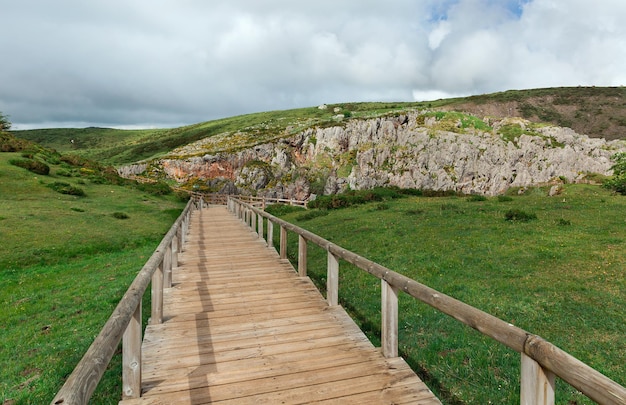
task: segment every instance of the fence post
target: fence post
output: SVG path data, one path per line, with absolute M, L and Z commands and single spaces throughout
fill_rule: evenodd
M 394 357 L 398 357 L 398 289 L 393 287 L 383 279 L 381 279 L 381 334 L 381 343 L 383 355 L 388 358 Z
M 163 305 L 163 282 L 164 280 L 163 263 L 161 263 L 153 274 L 151 284 L 151 313 L 150 324 L 158 324 L 162 323 Z
M 555 374 L 548 370 L 541 367 L 541 365 L 524 353 L 521 353 L 520 405 L 554 405 L 555 397 L 554 393 L 555 387 Z
M 163 283 L 166 289 L 172 287 L 172 253 L 171 246 L 168 246 L 166 249 L 163 260 L 163 279 L 164 277 Z
M 122 360 L 123 371 L 122 369 L 123 395 L 123 399 L 135 398 L 139 398 L 141 394 L 141 343 L 142 339 L 141 308 L 141 300 L 138 305 L 123 335 Z
M 298 256 L 298 273 L 300 277 L 307 277 L 307 242 L 305 238 L 301 235 L 299 235 Z
M 255 212 L 251 210 L 250 211 L 250 218 L 251 224 L 250 222 L 250 227 L 253 233 L 256 233 L 258 237 L 257 226 L 257 216 Z
M 172 251 L 171 258 L 171 265 L 172 269 L 178 267 L 178 242 L 176 234 L 172 239 L 171 244 L 171 253 Z
M 287 229 L 285 228 L 281 225 L 280 228 L 280 259 L 286 259 L 287 257 Z
M 327 264 L 327 301 L 330 306 L 334 306 L 338 305 L 338 281 L 339 265 L 337 257 L 333 255 L 330 251 L 328 251 Z
M 257 217 L 258 231 L 258 235 L 260 239 L 264 239 L 264 219 L 262 215 L 258 213 Z
M 267 243 L 269 248 L 274 248 L 273 241 L 273 223 L 272 221 L 268 219 L 267 230 Z

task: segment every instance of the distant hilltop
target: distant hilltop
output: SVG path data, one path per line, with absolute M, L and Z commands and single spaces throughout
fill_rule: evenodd
M 227 142 L 229 138 L 213 137 L 176 149 L 166 156 L 150 163 L 119 169 L 123 175 L 139 174 L 155 177 L 164 176 L 186 185 L 207 191 L 234 194 L 249 194 L 269 197 L 307 199 L 313 194 L 332 194 L 351 189 L 365 189 L 388 186 L 488 195 L 502 194 L 512 187 L 525 187 L 568 182 L 589 182 L 610 174 L 611 158 L 615 153 L 626 150 L 626 142 L 620 140 L 608 141 L 579 134 L 572 129 L 543 124 L 536 124 L 521 118 L 481 119 L 463 112 L 419 111 L 369 119 L 354 119 L 342 121 L 332 126 L 307 128 L 294 135 L 247 147 Z

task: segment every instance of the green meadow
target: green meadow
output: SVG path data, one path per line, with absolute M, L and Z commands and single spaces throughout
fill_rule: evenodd
M 544 338 L 621 384 L 626 384 L 626 279 L 626 198 L 593 185 L 565 185 L 561 195 L 548 197 L 548 188 L 531 189 L 521 196 L 512 189 L 510 195 L 490 198 L 453 196 L 439 197 L 409 196 L 338 209 L 289 212 L 289 208 L 271 208 L 282 217 L 339 245 Z M 399 344 L 401 354 L 445 404 L 519 404 L 520 355 L 451 318 L 400 293 Z M 339 300 L 375 344 L 380 344 L 380 281 L 347 263 L 340 262 Z M 326 287 L 326 252 L 309 243 L 308 263 L 310 276 L 322 291 Z M 557 403 L 571 405 L 593 403 L 557 378 Z M 297 259 L 297 237 L 290 234 L 287 254 L 294 263 Z
M 46 161 L 50 168 L 49 175 L 39 175 L 8 162 L 24 159 L 24 152 L 0 153 L 0 306 L 0 388 L 0 404 L 40 404 L 49 403 L 98 333 L 133 279 L 186 204 L 174 195 L 159 195 L 149 188 L 131 184 L 122 185 L 108 184 L 95 170 L 71 165 L 58 159 L 57 155 L 36 153 L 32 158 L 38 161 Z M 121 393 L 121 375 L 120 356 L 115 356 L 91 403 L 117 403 Z M 67 184 L 82 191 L 84 195 L 63 194 L 55 184 Z

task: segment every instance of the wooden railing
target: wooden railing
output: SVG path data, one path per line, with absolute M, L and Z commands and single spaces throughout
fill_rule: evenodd
M 122 398 L 138 398 L 141 393 L 141 363 L 142 325 L 142 300 L 147 287 L 151 283 L 151 311 L 150 324 L 162 323 L 163 307 L 163 288 L 171 287 L 172 268 L 177 267 L 177 253 L 184 243 L 192 210 L 203 207 L 202 199 L 192 198 L 136 277 L 104 326 L 63 386 L 51 402 L 53 405 L 87 404 L 112 358 L 121 339 L 122 341 Z
M 241 201 L 256 207 L 261 207 L 263 210 L 267 205 L 274 204 L 283 204 L 295 206 L 306 207 L 307 205 L 307 201 L 292 199 L 283 199 L 279 198 L 263 197 L 239 195 L 232 195 L 213 193 L 208 193 L 208 194 L 193 192 L 192 195 L 196 198 L 202 198 L 207 204 L 226 205 L 229 198 L 235 198 Z
M 471 306 L 347 250 L 319 236 L 269 214 L 235 198 L 228 198 L 228 209 L 255 231 L 259 237 L 266 240 L 268 247 L 273 247 L 274 226 L 280 226 L 279 254 L 281 259 L 287 259 L 287 230 L 296 233 L 299 237 L 297 270 L 300 276 L 307 276 L 307 241 L 327 250 L 327 300 L 330 305 L 338 305 L 338 287 L 339 259 L 344 260 L 369 273 L 381 280 L 381 310 L 382 314 L 381 337 L 382 352 L 387 357 L 396 357 L 398 353 L 398 293 L 403 292 L 458 320 L 521 354 L 521 383 L 520 392 L 522 405 L 541 404 L 554 404 L 555 377 L 557 376 L 599 404 L 620 405 L 626 404 L 626 388 L 620 385 L 546 340 Z M 267 231 L 264 232 L 264 217 L 267 223 Z

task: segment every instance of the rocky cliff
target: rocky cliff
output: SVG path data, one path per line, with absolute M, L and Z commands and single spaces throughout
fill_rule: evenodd
M 311 194 L 336 193 L 348 188 L 359 189 L 391 185 L 400 187 L 436 190 L 452 190 L 469 194 L 497 195 L 512 187 L 524 187 L 549 183 L 556 180 L 575 182 L 584 181 L 589 173 L 610 175 L 611 155 L 626 150 L 625 141 L 608 141 L 579 134 L 568 128 L 536 125 L 516 117 L 492 122 L 461 114 L 427 113 L 417 111 L 402 115 L 371 119 L 344 120 L 331 127 L 307 129 L 295 135 L 272 142 L 232 151 L 212 152 L 206 142 L 187 146 L 152 164 L 152 170 L 182 183 L 201 180 L 203 185 L 211 191 L 263 195 L 273 197 L 307 199 Z M 131 167 L 123 169 L 130 173 L 145 170 Z

